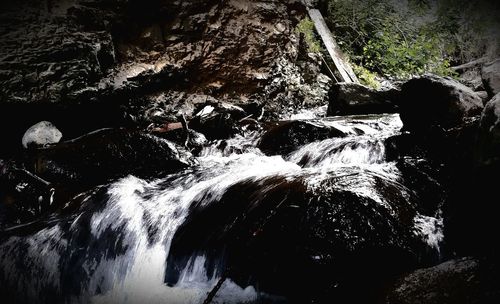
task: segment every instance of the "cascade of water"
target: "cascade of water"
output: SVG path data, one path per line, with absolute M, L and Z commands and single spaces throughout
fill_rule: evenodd
M 384 143 L 386 138 L 399 132 L 402 124 L 397 115 L 381 115 L 370 117 L 354 117 L 326 119 L 322 123 L 332 125 L 350 135 L 344 138 L 333 138 L 305 145 L 286 156 L 264 156 L 256 146 L 259 133 L 238 136 L 226 141 L 223 146 L 218 142 L 204 149 L 198 158 L 199 165 L 186 171 L 153 181 L 146 181 L 130 176 L 113 183 L 108 189 L 106 202 L 99 210 L 85 211 L 71 221 L 71 225 L 57 224 L 46 228 L 30 236 L 9 238 L 0 245 L 0 282 L 18 282 L 12 288 L 30 291 L 25 295 L 26 303 L 39 298 L 41 294 L 50 290 L 52 294 L 63 294 L 72 301 L 103 303 L 166 303 L 196 303 L 200 303 L 216 282 L 220 273 L 209 274 L 205 268 L 205 256 L 195 254 L 181 272 L 179 280 L 175 286 L 167 286 L 164 282 L 166 263 L 174 233 L 189 214 L 191 204 L 196 201 L 206 204 L 219 200 L 228 188 L 241 181 L 258 181 L 266 177 L 279 175 L 292 179 L 298 176 L 307 176 L 307 182 L 313 186 L 332 174 L 340 175 L 355 172 L 360 176 L 355 189 L 350 185 L 339 182 L 337 186 L 348 188 L 359 195 L 370 197 L 384 205 L 386 200 L 375 189 L 371 179 L 363 178 L 364 174 L 375 175 L 398 183 L 401 177 L 394 163 L 386 162 Z M 239 287 L 230 280 L 226 280 L 213 302 L 230 303 L 250 302 L 269 296 L 258 292 L 251 286 Z M 418 215 L 415 219 L 415 231 L 427 239 L 432 246 L 438 247 L 442 236 L 438 219 Z M 85 274 L 81 281 L 70 286 L 62 280 L 75 270 Z M 88 225 L 89 235 L 82 240 L 82 226 Z M 412 195 L 402 186 L 398 186 L 405 195 Z

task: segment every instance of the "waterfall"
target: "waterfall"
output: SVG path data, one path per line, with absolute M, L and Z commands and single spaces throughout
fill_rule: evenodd
M 214 142 L 199 154 L 198 166 L 154 180 L 144 180 L 131 176 L 123 178 L 98 191 L 89 194 L 76 215 L 49 222 L 44 229 L 25 235 L 13 235 L 0 242 L 0 282 L 5 289 L 24 291 L 18 302 L 143 303 L 201 303 L 219 279 L 224 269 L 206 270 L 207 257 L 204 253 L 194 252 L 184 268 L 180 270 L 179 280 L 171 286 L 164 282 L 172 240 L 176 232 L 190 214 L 193 203 L 209 205 L 220 200 L 229 188 L 241 182 L 257 183 L 265 178 L 279 176 L 289 180 L 303 178 L 311 191 L 318 191 L 317 187 L 326 179 L 335 176 L 340 177 L 334 187 L 348 190 L 357 195 L 371 198 L 392 213 L 396 212 L 384 196 L 375 187 L 374 181 L 381 178 L 393 184 L 402 197 L 411 197 L 411 191 L 403 185 L 402 177 L 395 163 L 386 161 L 384 140 L 398 133 L 402 125 L 398 115 L 376 115 L 363 117 L 325 118 L 322 123 L 339 128 L 348 135 L 342 138 L 331 138 L 306 144 L 288 155 L 266 156 L 255 146 L 261 133 L 253 131 L 222 142 Z M 279 295 L 269 294 L 251 285 L 240 286 L 228 277 L 217 294 L 212 303 L 257 303 L 286 301 Z M 414 232 L 437 250 L 442 237 L 440 219 L 416 213 Z M 345 183 L 342 176 L 356 175 Z

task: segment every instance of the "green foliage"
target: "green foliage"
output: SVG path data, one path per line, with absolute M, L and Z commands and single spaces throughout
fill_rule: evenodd
M 381 31 L 371 38 L 363 48 L 363 61 L 367 67 L 389 77 L 404 78 L 408 78 L 414 75 L 420 75 L 429 72 L 445 76 L 449 76 L 453 73 L 449 68 L 449 62 L 444 57 L 445 55 L 441 49 L 442 41 L 437 35 L 427 35 L 420 32 L 413 32 L 407 31 L 406 34 L 401 30 L 391 24 L 385 24 Z
M 367 69 L 354 63 L 351 63 L 354 72 L 357 76 L 361 83 L 361 84 L 365 85 L 374 89 L 379 89 L 381 85 L 379 81 L 376 78 L 376 74 L 375 74 L 371 72 Z
M 319 53 L 322 51 L 321 44 L 317 38 L 316 37 L 314 23 L 308 18 L 303 18 L 298 24 L 296 28 L 296 32 L 304 34 L 305 40 L 308 46 L 309 53 L 310 52 L 315 53 Z
M 386 77 L 397 78 L 406 78 L 428 72 L 452 77 L 454 73 L 450 68 L 451 62 L 455 65 L 473 60 L 483 56 L 488 45 L 492 42 L 485 33 L 486 28 L 496 28 L 494 13 L 488 20 L 483 12 L 475 15 L 469 12 L 477 9 L 477 1 L 458 0 L 459 4 L 450 0 L 410 0 L 404 1 L 382 0 L 326 0 L 327 8 L 326 18 L 340 46 L 356 64 Z

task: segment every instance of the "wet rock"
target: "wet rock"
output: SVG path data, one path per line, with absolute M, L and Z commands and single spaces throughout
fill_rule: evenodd
M 490 62 L 483 65 L 481 72 L 481 74 L 484 86 L 490 97 L 492 97 L 500 92 L 500 58 Z
M 396 89 L 390 90 L 379 91 L 360 84 L 352 83 L 339 83 L 332 86 L 330 90 L 327 116 L 344 115 L 370 114 L 389 113 L 397 112 L 397 96 L 398 92 Z
M 239 121 L 247 116 L 247 113 L 240 107 L 226 103 L 220 102 L 215 103 L 210 103 L 203 106 L 201 110 L 197 113 L 189 123 L 189 127 L 205 135 L 209 139 L 225 139 L 230 137 L 239 132 L 238 125 Z
M 208 142 L 207 138 L 202 134 L 193 130 L 188 130 L 187 135 L 185 130 L 181 128 L 164 133 L 159 134 L 155 134 L 160 137 L 164 138 L 177 144 L 177 145 L 184 146 L 188 148 L 192 151 L 200 151 Z
M 309 143 L 333 137 L 343 137 L 347 135 L 344 132 L 332 126 L 326 125 L 318 121 L 309 121 L 294 120 L 290 121 L 284 121 L 273 124 L 269 128 L 262 136 L 257 146 L 265 153 L 269 155 L 274 155 L 279 154 L 284 155 L 288 154 L 303 145 Z
M 58 143 L 62 137 L 62 133 L 51 123 L 47 121 L 42 121 L 30 127 L 25 133 L 22 139 L 22 144 L 24 148 L 32 148 L 41 147 L 52 144 Z
M 4 228 L 10 226 L 23 223 L 37 219 L 40 215 L 48 209 L 53 202 L 54 190 L 52 185 L 24 169 L 22 165 L 13 161 L 8 161 L 0 160 L 0 228 Z
M 450 78 L 444 78 L 433 75 L 425 75 L 420 77 L 412 79 L 402 85 L 402 89 L 400 97 L 400 112 L 401 118 L 404 124 L 404 129 L 417 134 L 427 134 L 436 130 L 445 130 L 458 126 L 469 118 L 480 114 L 483 108 L 482 100 L 469 88 L 461 84 Z
M 440 217 L 441 209 L 446 200 L 446 190 L 443 186 L 443 175 L 439 169 L 439 165 L 425 159 L 405 157 L 401 159 L 397 162 L 397 168 L 400 170 L 402 178 L 402 184 L 412 191 L 419 203 L 419 207 L 423 214 Z
M 408 156 L 414 158 L 424 158 L 428 155 L 425 145 L 421 145 L 417 138 L 413 135 L 406 132 L 401 134 L 395 135 L 388 138 L 384 141 L 385 152 L 387 161 L 394 161 Z
M 430 268 L 422 269 L 417 270 L 405 276 L 393 287 L 388 296 L 385 303 L 394 304 L 439 303 L 446 304 L 497 303 L 500 299 L 500 291 L 498 288 L 500 281 L 499 271 L 498 265 L 485 260 L 480 260 L 470 257 L 466 257 L 448 261 Z
M 413 220 L 417 210 L 396 184 L 369 173 L 337 172 L 325 180 L 314 185 L 309 185 L 300 177 L 289 177 L 276 176 L 257 181 L 250 180 L 238 183 L 231 187 L 221 196 L 207 203 L 207 197 L 192 205 L 190 215 L 175 234 L 167 264 L 166 282 L 173 285 L 178 281 L 179 274 L 193 254 L 205 254 L 209 257 L 224 254 L 222 260 L 210 261 L 205 264 L 209 276 L 214 272 L 220 274 L 228 269 L 228 277 L 238 282 L 259 286 L 264 291 L 286 296 L 295 301 L 305 302 L 343 300 L 367 301 L 378 296 L 379 288 L 393 275 L 414 267 L 427 250 L 413 230 Z M 369 196 L 359 194 L 354 189 L 364 183 L 373 183 L 377 192 Z M 384 198 L 384 203 L 377 202 L 379 195 Z
M 125 176 L 131 174 L 147 177 L 160 173 L 172 173 L 187 167 L 193 163 L 190 154 L 167 140 L 148 134 L 135 131 L 128 131 L 124 129 L 103 129 L 88 134 L 76 139 L 60 143 L 55 146 L 38 150 L 34 162 L 34 169 L 36 173 L 50 181 L 58 183 L 80 184 L 84 186 L 91 186 L 106 182 L 111 179 Z

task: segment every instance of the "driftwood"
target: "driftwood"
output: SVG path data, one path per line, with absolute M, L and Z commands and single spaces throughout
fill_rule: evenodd
M 451 67 L 451 69 L 455 71 L 462 70 L 475 67 L 476 66 L 480 65 L 488 61 L 489 60 L 485 57 L 484 57 L 477 59 L 467 63 L 457 66 Z
M 180 122 L 177 122 L 173 123 L 167 123 L 160 127 L 155 128 L 151 129 L 152 132 L 159 133 L 165 133 L 174 130 L 183 128 L 182 123 Z
M 189 138 L 189 130 L 187 121 L 184 114 L 182 114 L 178 116 L 179 121 L 180 120 L 182 127 L 184 131 L 183 133 L 184 145 L 186 147 L 188 146 Z
M 210 304 L 225 281 L 227 277 L 229 270 L 230 269 L 226 269 L 226 270 L 219 279 L 216 284 L 212 289 L 207 295 L 207 297 L 204 301 L 203 304 Z
M 340 81 L 348 83 L 360 83 L 356 76 L 351 67 L 345 59 L 345 57 L 343 53 L 335 41 L 331 32 L 327 26 L 325 21 L 320 11 L 316 9 L 309 9 L 308 12 L 311 19 L 314 23 L 315 27 L 321 38 L 333 62 L 341 77 Z

